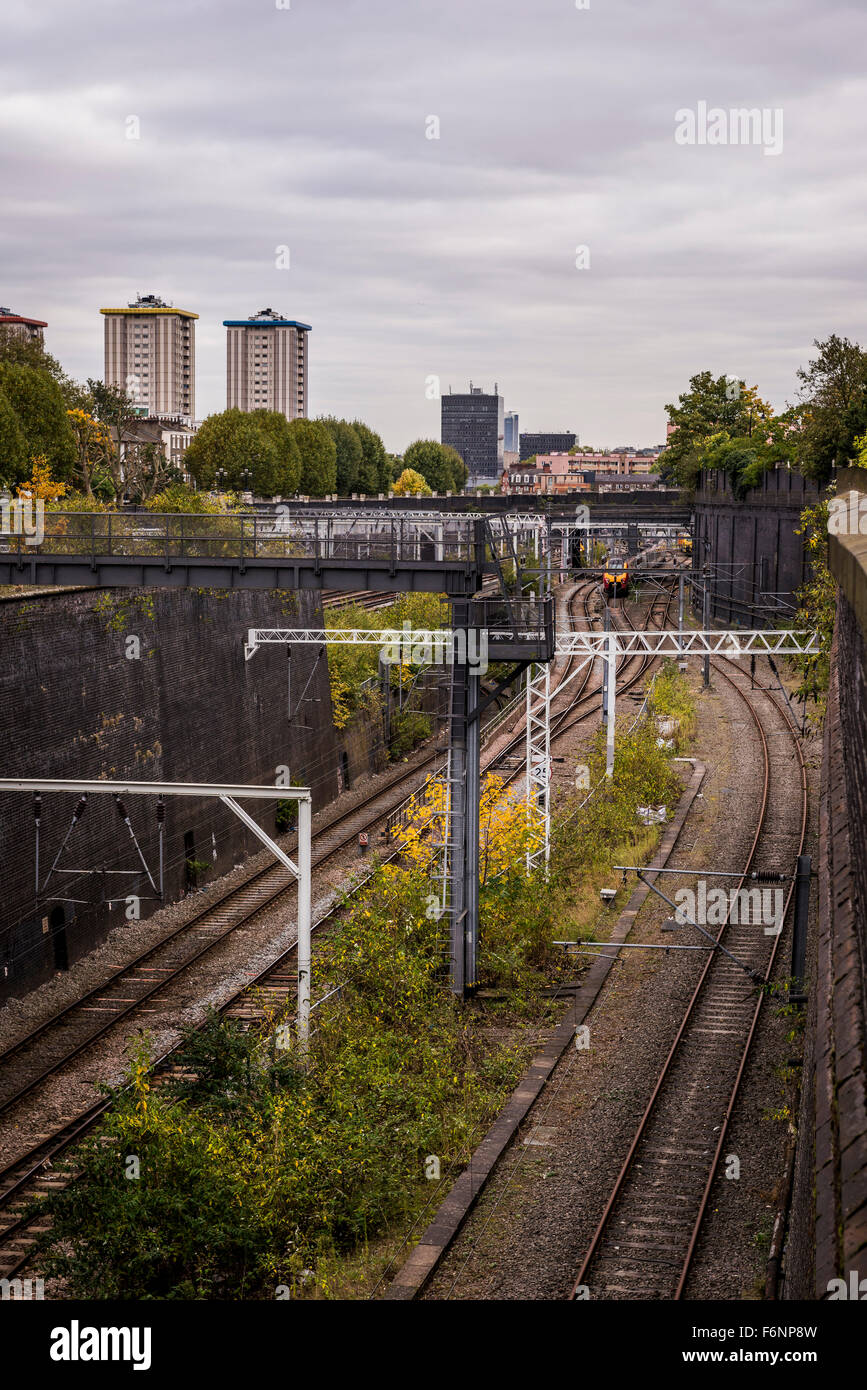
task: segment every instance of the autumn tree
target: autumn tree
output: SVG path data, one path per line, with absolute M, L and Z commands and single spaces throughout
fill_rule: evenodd
M 76 441 L 77 459 L 73 474 L 74 480 L 88 496 L 98 495 L 105 500 L 115 495 L 113 476 L 115 457 L 115 449 L 108 426 L 82 408 L 66 411 Z
M 30 476 L 15 489 L 19 498 L 56 502 L 65 496 L 67 489 L 64 483 L 53 478 L 51 468 L 47 458 L 43 455 L 32 458 L 30 469 Z
M 431 489 L 419 472 L 407 468 L 403 470 L 400 476 L 395 482 L 393 490 L 396 496 L 414 495 L 419 496 L 431 496 Z

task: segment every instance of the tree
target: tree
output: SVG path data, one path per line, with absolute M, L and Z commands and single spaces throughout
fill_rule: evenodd
M 16 415 L 27 458 L 26 469 L 31 458 L 44 455 L 58 478 L 68 478 L 74 469 L 77 453 L 75 439 L 67 417 L 64 398 L 57 383 L 48 372 L 18 362 L 0 361 L 0 390 Z M 20 474 L 9 481 L 19 481 Z
M 322 421 L 297 418 L 289 424 L 298 447 L 301 461 L 301 471 L 299 489 L 302 495 L 321 497 L 334 492 L 337 486 L 337 448 L 330 432 Z
M 89 412 L 108 430 L 112 445 L 109 462 L 115 493 L 120 496 L 129 491 L 125 456 L 127 444 L 131 442 L 135 425 L 141 417 L 126 389 L 96 379 L 88 378 L 87 385 L 91 405 Z M 134 463 L 131 457 L 128 463 Z
M 404 469 L 394 485 L 393 491 L 396 496 L 416 495 L 421 496 L 431 496 L 431 490 L 423 477 L 412 469 Z
M 168 484 L 181 481 L 181 473 L 167 456 L 161 441 L 132 439 L 126 442 L 120 469 L 122 480 L 122 493 L 135 502 L 146 503 Z
M 60 390 L 68 410 L 76 408 L 89 408 L 90 403 L 87 390 L 67 375 L 58 360 L 45 350 L 40 340 L 23 337 L 7 328 L 0 327 L 0 361 L 31 367 L 50 376 Z
M 273 441 L 279 453 L 278 475 L 276 481 L 277 485 L 272 495 L 293 496 L 298 492 L 301 476 L 301 456 L 296 438 L 290 427 L 290 421 L 280 412 L 262 410 L 253 412 L 253 416 Z
M 67 490 L 66 485 L 52 478 L 50 465 L 44 456 L 33 457 L 29 478 L 17 486 L 17 493 L 20 498 L 56 502 L 63 498 Z
M 0 389 L 0 483 L 8 485 L 25 478 L 28 467 L 28 454 L 26 441 L 17 414 L 2 389 Z
M 800 399 L 798 408 L 797 461 L 802 472 L 824 484 L 834 468 L 851 464 L 857 452 L 856 439 L 867 431 L 867 355 L 858 344 L 832 334 L 825 342 L 814 340 L 819 355 L 797 372 Z
M 408 446 L 404 454 L 404 466 L 421 474 L 434 492 L 460 491 L 467 476 L 467 471 L 459 455 L 449 446 L 444 446 L 435 440 L 417 440 Z
M 290 495 L 295 491 L 300 470 L 296 439 L 291 436 L 289 422 L 282 416 L 272 420 L 273 412 L 259 411 L 249 413 L 234 408 L 206 417 L 183 457 L 185 465 L 200 487 L 219 491 L 249 489 L 259 496 Z
M 78 408 L 66 412 L 76 441 L 77 459 L 74 471 L 74 479 L 88 497 L 97 494 L 104 498 L 114 496 L 113 466 L 115 459 L 114 445 L 107 425 L 100 421 L 83 409 Z
M 392 479 L 384 443 L 379 435 L 361 422 L 353 421 L 353 426 L 360 440 L 363 453 L 363 461 L 359 474 L 359 490 L 371 496 L 390 491 Z
M 759 397 L 757 387 L 746 387 L 744 382 L 724 375 L 715 378 L 709 370 L 690 377 L 689 389 L 680 395 L 677 403 L 666 405 L 669 421 L 675 428 L 659 461 L 659 471 L 663 481 L 672 481 L 687 487 L 693 486 L 701 467 L 700 453 L 710 438 L 721 435 L 725 438 L 752 438 L 754 432 L 765 433 L 774 415 L 771 407 Z
M 731 439 L 723 432 L 710 437 L 696 453 L 700 469 L 718 469 L 731 475 L 735 495 L 742 498 L 750 488 L 758 484 L 763 473 L 769 469 L 790 463 L 794 448 L 789 414 L 773 418 L 761 431 L 755 430 L 752 436 L 737 436 Z
M 447 463 L 451 468 L 454 481 L 452 491 L 461 491 L 466 483 L 469 475 L 468 470 L 461 455 L 452 446 L 442 445 L 443 455 Z
M 321 422 L 326 426 L 334 441 L 336 448 L 336 490 L 340 496 L 345 497 L 359 490 L 359 480 L 364 461 L 364 451 L 357 429 L 347 421 L 333 417 L 323 417 Z
M 145 503 L 147 510 L 159 513 L 225 514 L 237 510 L 234 499 L 228 499 L 224 496 L 214 496 L 204 491 L 196 491 L 181 483 L 173 483 L 163 491 L 155 495 Z

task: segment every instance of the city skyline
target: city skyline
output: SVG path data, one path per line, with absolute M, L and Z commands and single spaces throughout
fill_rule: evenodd
M 0 128 L 4 138 L 3 300 L 20 313 L 49 321 L 45 344 L 79 380 L 103 372 L 98 306 L 123 303 L 151 289 L 198 312 L 198 416 L 225 408 L 225 318 L 268 303 L 316 330 L 308 413 L 366 418 L 395 453 L 417 437 L 438 438 L 440 406 L 429 386 L 493 380 L 527 432 L 571 428 L 594 446 L 643 445 L 664 438 L 664 408 L 700 369 L 743 376 L 779 409 L 796 394 L 796 371 L 829 332 L 862 338 L 865 310 L 860 239 L 864 195 L 850 157 L 865 122 L 859 57 L 867 16 L 839 2 L 817 11 L 802 0 L 786 6 L 784 32 L 773 8 L 715 3 L 684 21 L 679 6 L 480 3 L 469 11 L 450 0 L 418 14 L 391 2 L 252 10 L 230 0 L 208 6 L 153 4 L 145 27 L 130 12 L 67 8 L 51 0 L 37 10 L 13 4 L 4 15 Z M 711 117 L 753 107 L 775 117 L 750 145 L 733 128 L 714 145 Z M 683 111 L 698 113 L 695 146 Z

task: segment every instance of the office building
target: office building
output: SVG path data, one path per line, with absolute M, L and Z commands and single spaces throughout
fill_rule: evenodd
M 271 308 L 266 308 L 244 320 L 224 320 L 227 331 L 227 408 L 237 408 L 246 412 L 263 409 L 280 413 L 290 420 L 308 415 L 308 359 L 307 338 L 312 326 L 285 318 Z
M 570 432 L 548 433 L 524 433 L 520 435 L 520 444 L 519 453 L 521 462 L 537 456 L 558 453 L 567 453 L 576 445 L 577 435 Z
M 468 470 L 468 486 L 500 480 L 504 464 L 504 405 L 495 382 L 494 394 L 487 394 L 470 382 L 469 393 L 445 393 L 441 399 L 441 443 L 453 447 L 460 455 Z
M 195 415 L 195 324 L 198 314 L 168 305 L 157 296 L 149 295 L 137 299 L 124 308 L 104 308 L 100 311 L 105 317 L 105 382 L 125 389 L 142 416 L 167 416 L 193 419 Z

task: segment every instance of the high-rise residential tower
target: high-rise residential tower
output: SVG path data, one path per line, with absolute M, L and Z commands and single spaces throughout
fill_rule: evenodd
M 237 408 L 246 412 L 263 409 L 284 414 L 288 420 L 307 416 L 308 396 L 308 363 L 307 336 L 311 330 L 311 325 L 288 319 L 268 307 L 244 320 L 224 320 L 227 331 L 227 408 Z
M 493 395 L 486 394 L 470 382 L 470 391 L 466 394 L 444 394 L 441 398 L 441 442 L 457 450 L 469 472 L 468 485 L 499 479 L 504 467 L 504 403 L 495 386 Z
M 520 440 L 519 431 L 519 417 L 518 412 L 510 411 L 504 414 L 504 452 L 513 453 L 518 457 Z
M 147 295 L 123 308 L 104 308 L 100 311 L 105 317 L 105 382 L 125 389 L 142 415 L 195 418 L 195 324 L 198 314 L 167 305 L 157 296 Z
M 17 314 L 5 307 L 0 307 L 0 330 L 15 336 L 37 341 L 41 344 L 43 340 L 43 333 L 47 322 L 28 318 Z

